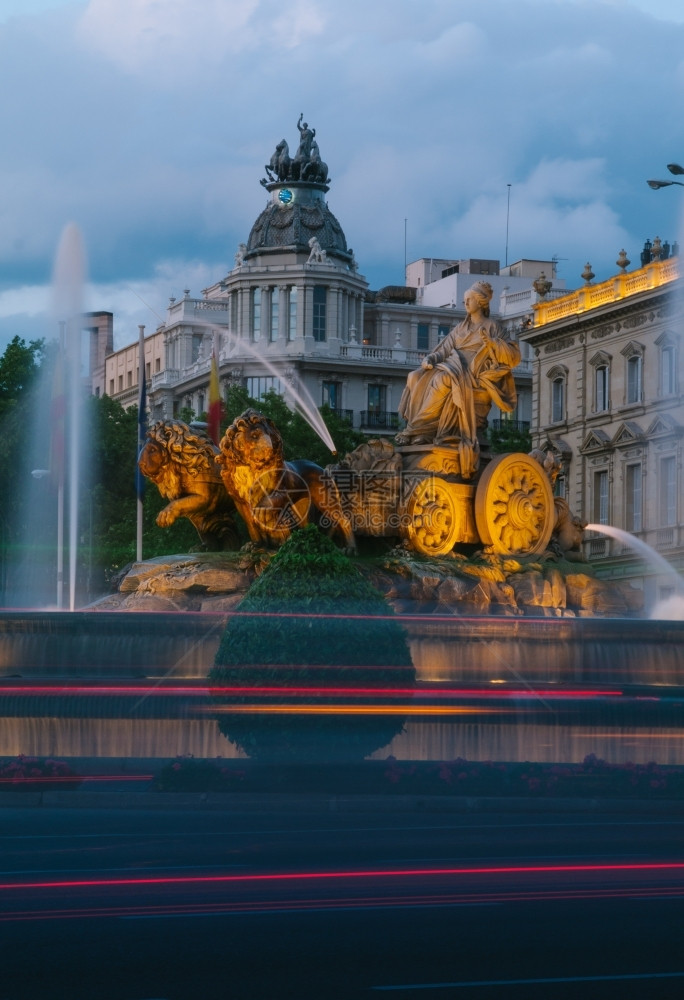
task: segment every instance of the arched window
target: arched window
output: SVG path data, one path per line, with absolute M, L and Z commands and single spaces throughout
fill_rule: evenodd
M 625 385 L 625 401 L 626 405 L 641 403 L 644 397 L 643 386 L 644 346 L 634 340 L 626 345 L 621 352 L 626 360 Z
M 678 359 L 678 337 L 667 329 L 655 342 L 659 349 L 659 383 L 658 392 L 661 397 L 675 395 L 678 390 L 678 373 L 677 369 Z
M 601 365 L 595 369 L 595 408 L 597 412 L 603 411 L 609 408 L 608 396 L 609 372 L 608 365 Z
M 568 369 L 563 365 L 556 364 L 545 373 L 550 383 L 549 389 L 550 393 L 549 419 L 551 423 L 557 423 L 565 420 L 567 415 L 567 391 Z
M 594 370 L 594 389 L 593 408 L 594 412 L 600 412 L 608 410 L 610 406 L 610 366 L 611 356 L 602 351 L 598 351 L 590 360 L 590 364 Z
M 642 380 L 643 358 L 638 355 L 634 355 L 627 360 L 627 403 L 637 403 L 642 401 L 643 392 L 642 389 Z
M 676 391 L 676 354 L 674 344 L 663 345 L 661 349 L 660 362 L 660 389 L 661 395 L 673 395 Z
M 551 417 L 552 422 L 558 422 L 564 420 L 565 410 L 565 379 L 559 376 L 552 381 L 552 394 Z

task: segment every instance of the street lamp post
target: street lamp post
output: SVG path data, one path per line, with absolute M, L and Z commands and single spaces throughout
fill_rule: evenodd
M 656 179 L 647 181 L 648 186 L 655 190 L 665 187 L 675 185 L 684 187 L 684 182 L 675 180 L 654 180 Z M 667 168 L 673 175 L 684 175 L 684 167 L 675 163 L 667 164 Z

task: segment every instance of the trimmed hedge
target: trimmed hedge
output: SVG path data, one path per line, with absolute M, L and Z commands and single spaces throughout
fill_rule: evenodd
M 363 578 L 352 561 L 313 525 L 293 533 L 249 590 L 224 632 L 209 679 L 210 683 L 246 688 L 241 692 L 227 694 L 214 690 L 215 701 L 221 710 L 219 726 L 224 735 L 252 758 L 284 760 L 358 760 L 388 744 L 403 728 L 403 718 L 397 714 L 359 714 L 355 707 L 388 705 L 387 689 L 413 687 L 415 674 L 405 633 L 382 594 Z M 405 695 L 389 696 L 389 703 L 405 700 Z M 244 709 L 253 705 L 259 706 L 253 713 Z

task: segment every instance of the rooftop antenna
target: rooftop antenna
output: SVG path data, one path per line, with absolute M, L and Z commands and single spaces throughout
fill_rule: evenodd
M 404 282 L 406 285 L 407 259 L 407 217 L 404 220 Z
M 509 265 L 508 264 L 508 251 L 509 229 L 510 203 L 511 183 L 507 183 L 507 209 L 506 232 L 505 259 L 505 266 Z
M 559 261 L 563 260 L 567 260 L 569 258 L 561 258 L 558 254 L 554 254 L 551 259 L 552 265 L 552 278 L 556 277 L 557 271 L 557 265 Z

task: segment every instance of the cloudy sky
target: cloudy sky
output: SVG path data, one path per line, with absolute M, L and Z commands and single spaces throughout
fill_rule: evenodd
M 509 263 L 521 257 L 558 260 L 558 274 L 573 288 L 587 260 L 600 281 L 615 273 L 617 252 L 624 247 L 636 267 L 645 238 L 677 239 L 684 193 L 675 188 L 651 192 L 645 179 L 668 176 L 666 163 L 684 159 L 684 4 L 677 0 L 314 0 L 0 0 L 0 135 L 0 351 L 12 336 L 53 336 L 52 276 L 61 235 L 69 222 L 80 227 L 88 263 L 83 308 L 114 312 L 116 347 L 136 341 L 138 322 L 152 332 L 163 317 L 168 298 L 188 287 L 193 295 L 225 275 L 268 196 L 258 182 L 279 138 L 296 147 L 299 112 L 314 128 L 332 179 L 328 200 L 372 288 L 403 283 L 404 257 L 494 257 Z

